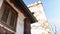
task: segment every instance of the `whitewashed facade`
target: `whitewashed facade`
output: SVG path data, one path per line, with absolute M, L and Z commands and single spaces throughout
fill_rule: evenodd
M 31 24 L 31 33 L 34 34 L 52 34 L 50 30 L 50 28 L 45 14 L 41 1 L 37 1 L 39 2 L 35 2 L 34 4 L 28 5 L 28 7 L 33 14 L 36 18 L 38 21 L 38 22 Z

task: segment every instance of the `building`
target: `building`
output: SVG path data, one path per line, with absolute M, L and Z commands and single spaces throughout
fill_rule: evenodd
M 30 30 L 31 30 L 30 24 L 36 22 L 37 21 L 35 17 L 34 17 L 30 11 L 24 3 L 23 0 L 3 0 L 3 1 L 0 11 L 0 34 L 31 34 Z
M 36 2 L 33 4 L 28 5 L 28 7 L 32 13 L 36 18 L 38 21 L 38 22 L 31 24 L 31 28 L 32 34 L 48 34 L 52 34 L 47 20 L 43 7 L 41 1 L 37 1 L 39 2 Z M 35 32 L 36 33 L 34 33 L 34 32 Z

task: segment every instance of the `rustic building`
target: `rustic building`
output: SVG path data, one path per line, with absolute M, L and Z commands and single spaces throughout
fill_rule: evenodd
M 24 0 L 3 0 L 3 1 L 0 11 L 0 34 L 31 34 L 30 29 L 31 29 L 30 24 L 36 22 L 37 20 L 36 19 L 32 14 L 23 1 Z

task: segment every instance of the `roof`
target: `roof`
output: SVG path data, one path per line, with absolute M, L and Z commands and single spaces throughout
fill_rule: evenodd
M 33 15 L 26 5 L 23 1 L 24 0 L 14 0 L 14 3 L 15 5 L 23 10 L 25 14 L 24 13 L 25 16 L 30 18 L 31 19 L 31 23 L 37 22 L 37 20 Z

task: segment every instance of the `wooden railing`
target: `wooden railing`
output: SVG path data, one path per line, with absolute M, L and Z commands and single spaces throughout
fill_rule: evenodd
M 12 27 L 6 23 L 1 20 L 0 19 L 0 24 L 1 24 L 13 31 L 16 32 L 16 28 L 14 27 Z

